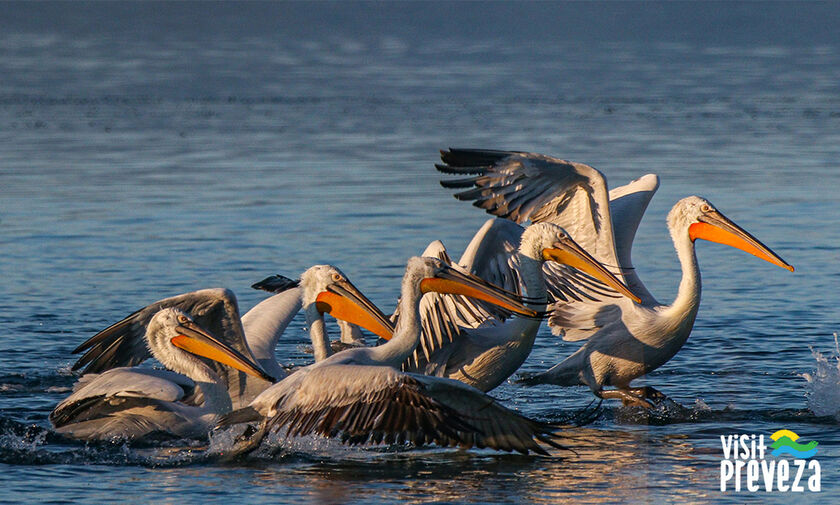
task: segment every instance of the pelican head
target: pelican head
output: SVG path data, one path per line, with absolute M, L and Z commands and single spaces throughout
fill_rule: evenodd
M 537 316 L 537 312 L 523 305 L 521 296 L 509 292 L 465 271 L 448 266 L 437 258 L 427 257 L 414 257 L 409 259 L 406 270 L 406 279 L 413 285 L 419 286 L 420 292 L 425 293 L 434 292 L 446 294 L 458 294 L 485 301 L 500 306 L 517 313 L 531 317 Z
M 543 222 L 530 225 L 523 233 L 520 251 L 525 252 L 525 249 L 534 249 L 529 252 L 531 257 L 540 258 L 545 261 L 552 261 L 575 268 L 599 280 L 637 303 L 642 302 L 629 288 L 610 272 L 597 260 L 588 253 L 578 244 L 572 238 L 563 228 L 555 224 Z
M 206 366 L 194 356 L 204 357 L 229 366 L 248 374 L 270 382 L 277 381 L 265 372 L 260 366 L 216 338 L 193 321 L 187 314 L 175 308 L 165 308 L 156 313 L 149 322 L 146 334 L 149 348 L 154 357 L 169 369 L 190 376 L 195 376 L 189 371 Z
M 693 242 L 697 239 L 703 239 L 728 245 L 742 250 L 783 268 L 794 271 L 794 267 L 786 262 L 780 257 L 757 239 L 722 214 L 707 200 L 698 196 L 690 196 L 679 201 L 672 209 L 668 217 L 668 223 L 672 233 L 684 233 L 680 230 L 687 230 L 689 239 Z
M 307 270 L 301 275 L 300 284 L 303 291 L 302 300 L 304 310 L 314 306 L 320 314 L 328 313 L 336 318 L 365 328 L 385 339 L 390 339 L 394 330 L 393 323 L 382 313 L 380 309 L 357 289 L 337 267 L 330 265 L 315 265 Z

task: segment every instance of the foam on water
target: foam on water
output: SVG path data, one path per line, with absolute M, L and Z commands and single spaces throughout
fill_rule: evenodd
M 812 347 L 811 351 L 817 365 L 816 370 L 811 373 L 804 373 L 800 375 L 807 381 L 806 394 L 809 409 L 817 416 L 833 416 L 840 422 L 840 341 L 838 341 L 838 334 L 834 332 L 835 346 L 834 353 L 828 356 L 824 355 Z
M 205 450 L 206 446 L 203 442 L 188 440 L 177 440 L 164 443 L 139 445 L 122 442 L 108 443 L 110 442 L 86 443 L 65 438 L 48 429 L 36 424 L 26 424 L 7 417 L 0 417 L 0 463 L 41 465 L 50 464 L 76 464 L 87 465 L 98 464 L 114 466 L 173 467 L 202 463 L 217 458 Z

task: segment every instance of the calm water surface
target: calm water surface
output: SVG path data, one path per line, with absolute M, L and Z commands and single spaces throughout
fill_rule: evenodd
M 0 23 L 0 481 L 5 492 L 0 501 L 99 503 L 110 501 L 231 503 L 429 502 L 528 503 L 641 501 L 687 503 L 789 502 L 785 495 L 719 493 L 720 434 L 771 433 L 783 427 L 820 442 L 824 504 L 840 500 L 840 427 L 836 418 L 809 412 L 804 378 L 817 364 L 808 346 L 828 354 L 839 326 L 840 179 L 840 16 L 836 4 L 527 4 L 329 4 L 3 3 Z M 664 222 L 671 205 L 690 193 L 704 196 L 797 267 L 795 275 L 719 244 L 698 244 L 705 294 L 692 336 L 677 357 L 645 379 L 686 408 L 647 414 L 609 404 L 595 423 L 573 433 L 577 456 L 549 458 L 431 449 L 415 451 L 347 449 L 322 440 L 298 440 L 239 463 L 221 463 L 194 450 L 88 446 L 60 441 L 48 431 L 47 413 L 71 390 L 71 349 L 92 334 L 155 299 L 203 287 L 230 286 L 246 310 L 263 297 L 247 286 L 273 272 L 294 276 L 314 263 L 336 263 L 382 308 L 392 309 L 406 259 L 440 238 L 457 256 L 487 216 L 440 189 L 434 166 L 437 150 L 449 146 L 534 150 L 592 164 L 616 186 L 652 171 L 662 182 L 636 238 L 634 261 L 648 287 L 661 301 L 674 298 L 681 273 Z M 527 414 L 550 422 L 590 403 L 586 389 L 524 388 L 505 383 L 493 394 Z M 575 349 L 542 330 L 524 371 L 543 370 Z M 307 337 L 300 317 L 277 348 L 281 363 L 308 363 L 302 347 Z

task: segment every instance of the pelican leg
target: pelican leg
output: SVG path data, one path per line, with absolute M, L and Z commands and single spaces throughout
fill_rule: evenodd
M 625 406 L 638 406 L 649 409 L 653 408 L 653 404 L 645 400 L 643 396 L 637 396 L 631 389 L 616 389 L 614 390 L 599 390 L 594 392 L 595 395 L 603 399 L 620 399 Z
M 645 386 L 637 388 L 631 388 L 629 391 L 633 394 L 642 398 L 648 399 L 658 403 L 664 400 L 668 399 L 667 396 L 655 388 L 650 386 Z

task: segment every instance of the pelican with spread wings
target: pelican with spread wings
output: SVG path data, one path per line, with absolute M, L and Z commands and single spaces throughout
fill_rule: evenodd
M 515 223 L 552 223 L 563 227 L 575 241 L 601 263 L 608 266 L 640 298 L 640 302 L 626 297 L 556 299 L 550 306 L 549 326 L 568 341 L 586 341 L 579 350 L 546 372 L 522 377 L 525 384 L 588 385 L 599 398 L 617 398 L 628 404 L 651 406 L 647 399 L 661 396 L 652 388 L 631 388 L 631 381 L 654 370 L 672 358 L 681 348 L 690 334 L 700 304 L 701 282 L 694 241 L 703 239 L 735 247 L 788 270 L 794 269 L 767 247 L 718 211 L 708 200 L 693 195 L 676 203 L 668 215 L 668 225 L 682 269 L 682 279 L 676 299 L 669 305 L 658 302 L 648 291 L 632 267 L 631 248 L 641 218 L 658 186 L 658 177 L 650 173 L 624 186 L 608 191 L 605 177 L 597 170 L 587 165 L 534 153 L 467 149 L 441 151 L 442 164 L 436 166 L 442 173 L 467 176 L 459 179 L 441 181 L 443 187 L 463 189 L 455 197 Z M 551 294 L 564 283 L 551 268 L 543 268 Z M 615 386 L 615 390 L 605 390 L 604 386 Z

